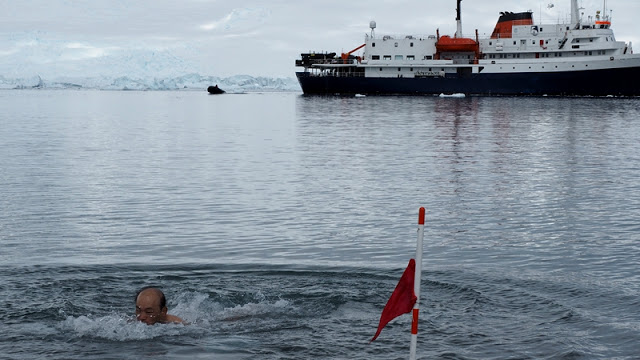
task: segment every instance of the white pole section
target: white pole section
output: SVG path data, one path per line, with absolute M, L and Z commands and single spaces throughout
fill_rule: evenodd
M 416 261 L 414 285 L 414 292 L 417 298 L 413 308 L 413 314 L 411 334 L 410 360 L 416 360 L 418 321 L 419 308 L 420 296 L 421 272 L 422 264 L 423 242 L 424 234 L 425 208 L 421 207 L 419 210 L 418 229 L 418 234 L 416 254 Z

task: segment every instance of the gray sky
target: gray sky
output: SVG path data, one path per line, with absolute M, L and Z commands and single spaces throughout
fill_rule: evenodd
M 455 0 L 420 1 L 416 0 L 332 0 L 316 1 L 272 0 L 268 1 L 244 0 L 0 0 L 4 15 L 0 27 L 0 76 L 11 78 L 39 75 L 46 78 L 65 76 L 93 77 L 100 76 L 172 76 L 190 73 L 223 77 L 240 74 L 275 77 L 293 77 L 296 70 L 294 62 L 301 52 L 314 51 L 346 52 L 362 44 L 371 20 L 377 21 L 376 34 L 423 35 L 435 34 L 436 28 L 442 35 L 455 33 Z M 534 21 L 548 23 L 569 17 L 570 0 L 516 0 L 498 1 L 462 0 L 463 31 L 471 36 L 477 28 L 482 36 L 491 34 L 500 11 L 534 11 Z M 636 0 L 607 0 L 607 7 L 613 11 L 613 28 L 619 41 L 632 41 L 640 52 L 640 2 Z M 603 8 L 603 0 L 580 0 L 586 17 Z

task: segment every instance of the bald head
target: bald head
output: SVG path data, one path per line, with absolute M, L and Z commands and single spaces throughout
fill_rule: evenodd
M 137 303 L 139 297 L 142 296 L 150 296 L 156 298 L 158 298 L 160 302 L 160 307 L 165 307 L 166 305 L 166 299 L 164 293 L 159 289 L 155 287 L 147 287 L 140 289 L 136 295 L 136 301 Z
M 152 325 L 158 322 L 162 323 L 166 322 L 167 310 L 166 303 L 166 299 L 162 291 L 157 288 L 149 287 L 140 290 L 136 296 L 136 315 L 138 320 L 147 324 Z

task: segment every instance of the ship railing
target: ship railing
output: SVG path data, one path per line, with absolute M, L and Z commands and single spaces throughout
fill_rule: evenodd
M 421 41 L 429 39 L 435 39 L 437 35 L 433 34 L 429 35 L 423 34 L 414 35 L 400 34 L 386 34 L 382 36 L 371 37 L 367 34 L 365 34 L 365 41 L 372 40 L 392 41 L 405 39 Z
M 346 62 L 342 59 L 338 59 L 334 58 L 335 59 L 300 59 L 296 60 L 296 66 L 305 66 L 322 65 L 339 64 L 343 64 Z
M 433 40 L 438 39 L 436 35 L 386 35 L 383 37 L 378 37 L 375 39 L 390 40 L 409 39 L 422 41 L 423 40 Z M 478 39 L 482 40 L 487 39 L 492 39 L 493 32 L 489 33 L 478 33 Z M 458 37 L 476 40 L 476 32 L 472 33 L 465 33 Z M 511 38 L 512 33 L 508 32 L 499 34 L 504 38 Z M 441 34 L 442 36 L 446 35 L 453 36 L 453 34 Z
M 311 76 L 320 77 L 327 77 L 348 78 L 363 77 L 365 76 L 364 72 L 344 72 L 322 71 L 314 72 L 316 71 L 313 72 L 309 72 L 310 77 Z

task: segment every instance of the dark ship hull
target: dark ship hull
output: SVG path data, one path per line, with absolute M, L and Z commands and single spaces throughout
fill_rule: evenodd
M 296 75 L 304 94 L 332 94 L 395 95 L 421 95 L 463 93 L 469 95 L 479 95 L 510 96 L 514 95 L 537 96 L 640 96 L 640 82 L 633 79 L 640 79 L 640 67 L 582 71 L 523 73 L 453 74 L 442 77 L 386 78 L 379 77 L 314 75 L 308 72 L 297 72 Z

